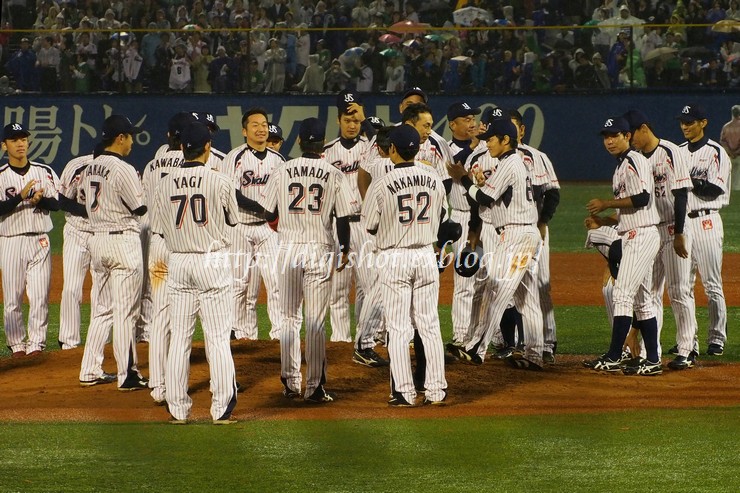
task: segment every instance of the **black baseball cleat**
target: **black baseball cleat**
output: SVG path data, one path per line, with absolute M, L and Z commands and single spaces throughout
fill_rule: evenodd
M 122 385 L 117 390 L 124 392 L 141 390 L 148 389 L 148 380 L 135 374 L 130 374 Z
M 102 375 L 92 380 L 84 381 L 80 380 L 80 387 L 88 387 L 97 385 L 108 384 L 115 382 L 117 380 L 117 376 L 113 374 L 107 373 L 104 372 Z
M 330 403 L 336 400 L 336 394 L 331 393 L 326 391 L 322 385 L 317 387 L 315 391 L 308 397 L 304 399 L 307 402 L 318 404 Z
M 712 356 L 719 356 L 723 355 L 724 351 L 724 349 L 722 345 L 714 343 L 710 344 L 709 344 L 707 349 L 706 354 Z
M 465 363 L 476 365 L 481 365 L 483 362 L 480 356 L 474 353 L 469 352 L 463 347 L 459 346 L 455 346 L 449 349 L 451 354 L 459 360 Z
M 669 354 L 678 354 L 678 349 L 677 345 L 672 346 L 667 352 Z
M 543 370 L 542 365 L 528 359 L 522 356 L 519 356 L 518 353 L 514 353 L 503 360 L 508 365 L 514 368 L 531 370 L 535 371 L 539 371 Z
M 393 393 L 387 405 L 394 407 L 414 407 L 416 404 L 408 402 L 401 394 Z
M 669 369 L 676 370 L 682 370 L 691 368 L 695 366 L 695 355 L 696 353 L 692 351 L 688 357 L 677 355 L 674 360 L 670 361 L 667 365 Z
M 369 348 L 360 350 L 355 349 L 352 359 L 355 363 L 370 367 L 382 367 L 389 366 L 389 362 L 376 353 L 372 348 Z

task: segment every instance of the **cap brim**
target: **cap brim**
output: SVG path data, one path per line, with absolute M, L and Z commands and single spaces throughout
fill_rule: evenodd
M 694 116 L 684 115 L 683 114 L 675 117 L 678 120 L 684 123 L 689 123 L 700 120 L 703 118 L 698 118 Z
M 4 135 L 3 140 L 15 139 L 21 137 L 28 137 L 32 134 L 29 132 L 25 130 L 21 130 L 23 131 L 14 131 L 8 134 Z

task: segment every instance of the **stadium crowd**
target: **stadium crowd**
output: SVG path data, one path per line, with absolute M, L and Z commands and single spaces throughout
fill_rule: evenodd
M 419 1 L 409 0 L 159 0 L 5 0 L 2 7 L 0 94 L 40 91 L 44 93 L 73 92 L 165 93 L 170 92 L 221 93 L 336 92 L 347 88 L 360 92 L 400 92 L 414 85 L 432 93 L 519 93 L 673 87 L 724 88 L 740 86 L 740 35 L 732 24 L 740 20 L 739 0 L 589 0 L 577 2 L 561 0 L 509 0 L 509 6 L 498 0 Z

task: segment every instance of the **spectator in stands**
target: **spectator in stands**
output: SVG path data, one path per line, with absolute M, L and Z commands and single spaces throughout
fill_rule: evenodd
M 257 31 L 252 31 L 250 35 L 250 53 L 252 57 L 254 57 L 258 65 L 258 70 L 262 72 L 264 70 L 265 60 L 265 53 L 268 47 L 264 33 Z
M 309 65 L 304 72 L 303 76 L 300 81 L 296 84 L 295 88 L 305 93 L 318 93 L 323 92 L 325 83 L 325 72 L 319 64 L 319 55 L 313 54 L 309 56 Z
M 273 24 L 279 22 L 284 21 L 285 14 L 289 9 L 285 4 L 283 0 L 273 0 L 272 4 L 266 11 L 266 16 L 270 19 Z
M 589 60 L 584 51 L 579 48 L 575 53 L 574 86 L 579 89 L 597 89 L 600 85 L 593 63 Z
M 238 68 L 232 58 L 228 55 L 225 46 L 218 46 L 215 57 L 209 66 L 209 81 L 215 93 L 226 93 L 233 92 L 236 86 L 238 79 Z
M 74 90 L 73 68 L 76 64 L 76 55 L 73 48 L 75 43 L 70 39 L 65 39 L 62 43 L 62 48 L 60 53 L 59 74 L 59 88 L 60 92 L 68 93 Z
M 330 93 L 339 92 L 346 89 L 351 79 L 350 74 L 343 70 L 340 62 L 338 59 L 334 59 L 331 64 L 330 68 L 325 73 L 325 90 Z
M 212 93 L 212 88 L 209 80 L 209 66 L 214 58 L 210 53 L 210 49 L 207 44 L 203 44 L 200 49 L 200 56 L 194 58 L 191 68 L 193 81 L 193 90 L 197 93 Z
M 60 60 L 60 52 L 58 48 L 53 45 L 53 38 L 50 36 L 41 37 L 41 45 L 37 53 L 36 65 L 39 70 L 40 88 L 42 92 L 49 93 L 53 93 L 57 92 L 58 86 L 58 72 Z
M 152 92 L 165 92 L 168 85 L 169 73 L 173 52 L 170 46 L 170 33 L 163 31 L 160 35 L 160 43 L 155 51 L 155 66 L 152 70 L 150 80 Z
M 591 61 L 592 61 L 598 84 L 597 85 L 597 89 L 609 89 L 611 86 L 607 68 L 603 61 L 602 57 L 600 53 L 596 52 L 592 57 Z
M 727 75 L 723 70 L 717 58 L 711 58 L 708 63 L 704 64 L 700 70 L 700 82 L 702 86 L 709 88 L 722 88 L 727 86 Z
M 186 48 L 186 43 L 181 39 L 174 44 L 174 55 L 172 59 L 169 74 L 169 81 L 168 86 L 171 91 L 176 92 L 191 92 L 192 88 L 191 61 L 187 55 Z
M 142 92 L 144 71 L 142 70 L 143 62 L 143 58 L 139 52 L 139 45 L 137 39 L 132 39 L 126 48 L 122 63 L 125 92 L 130 93 L 138 93 Z
M 36 72 L 36 55 L 31 48 L 29 38 L 21 38 L 20 49 L 13 54 L 5 66 L 6 71 L 14 78 L 17 88 L 21 91 L 38 91 L 39 87 Z
M 74 88 L 75 92 L 80 94 L 89 93 L 91 90 L 93 70 L 87 62 L 89 58 L 87 54 L 82 53 L 77 55 L 77 66 L 72 68 L 72 73 L 74 80 Z
M 359 0 L 355 6 L 352 10 L 351 15 L 351 19 L 360 27 L 366 27 L 370 25 L 371 14 L 369 8 L 367 8 L 364 0 Z
M 386 82 L 385 91 L 393 93 L 404 91 L 405 70 L 401 56 L 392 56 L 389 61 L 386 70 Z
M 295 76 L 296 80 L 302 79 L 303 75 L 309 64 L 309 56 L 311 53 L 310 36 L 307 30 L 307 24 L 298 24 L 296 32 L 296 72 Z
M 698 75 L 694 72 L 693 67 L 693 63 L 689 60 L 683 62 L 681 66 L 681 70 L 680 74 L 678 78 L 678 85 L 682 87 L 695 87 L 699 85 L 699 79 Z
M 374 75 L 372 70 L 369 65 L 370 59 L 370 53 L 364 52 L 356 62 L 356 70 L 355 83 L 356 91 L 360 93 L 367 93 L 372 92 Z
M 265 75 L 262 71 L 257 68 L 257 61 L 252 59 L 247 92 L 258 93 L 264 92 L 265 82 Z
M 286 69 L 285 64 L 287 56 L 285 50 L 279 46 L 278 38 L 271 38 L 269 41 L 269 47 L 265 54 L 265 75 L 266 73 L 265 90 L 266 93 L 283 93 L 286 75 Z
M 738 0 L 730 0 L 728 10 L 727 8 L 725 12 L 727 20 L 728 19 L 736 20 L 740 21 L 740 5 Z

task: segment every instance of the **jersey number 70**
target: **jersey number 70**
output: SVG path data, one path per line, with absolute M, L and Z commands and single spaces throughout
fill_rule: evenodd
M 189 205 L 193 222 L 199 226 L 205 226 L 207 223 L 207 213 L 206 198 L 201 194 L 194 194 L 191 196 L 183 195 L 171 196 L 171 202 L 177 205 L 175 221 L 176 226 L 179 230 L 183 224 L 188 206 Z

